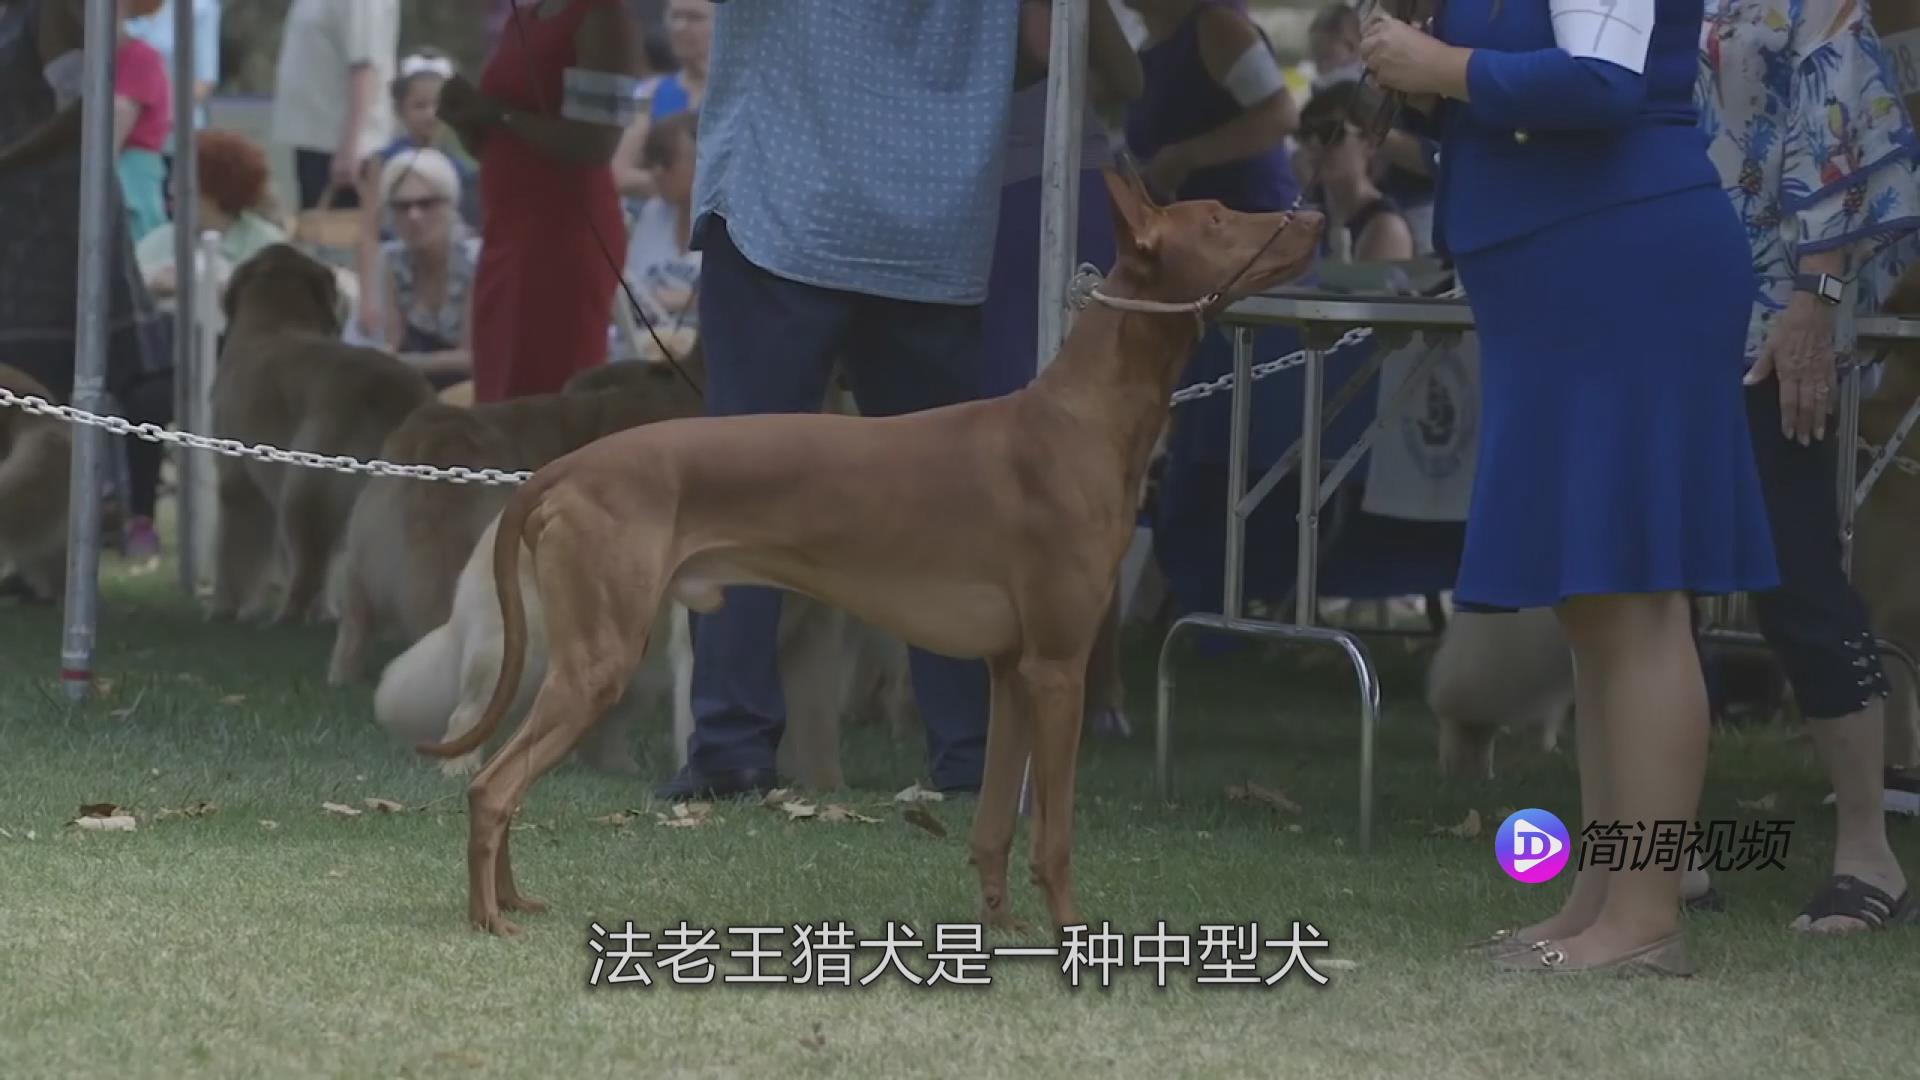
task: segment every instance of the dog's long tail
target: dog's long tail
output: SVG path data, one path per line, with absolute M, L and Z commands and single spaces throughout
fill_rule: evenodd
M 471 730 L 450 742 L 418 744 L 418 752 L 447 759 L 464 755 L 485 744 L 515 702 L 524 670 L 527 632 L 523 597 L 520 586 L 519 563 L 524 528 L 539 495 L 525 486 L 514 493 L 501 513 L 495 536 L 493 558 L 495 585 L 502 617 L 503 643 L 500 674 L 484 714 Z

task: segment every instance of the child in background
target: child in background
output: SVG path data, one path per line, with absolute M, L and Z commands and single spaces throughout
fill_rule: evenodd
M 121 0 L 115 66 L 114 128 L 118 150 L 117 170 L 124 196 L 132 239 L 136 243 L 169 221 L 166 199 L 167 168 L 164 155 L 172 129 L 172 104 L 170 83 L 164 58 L 151 45 L 130 35 L 126 21 L 151 15 L 159 6 L 160 0 Z
M 648 334 L 645 323 L 639 326 L 638 354 L 618 340 L 612 354 L 623 359 L 661 360 L 659 345 L 652 339 L 656 333 L 677 359 L 684 357 L 697 343 L 698 325 L 697 293 L 702 254 L 690 249 L 691 199 L 697 148 L 697 113 L 680 112 L 659 121 L 648 130 L 641 152 L 641 165 L 649 171 L 655 195 L 643 201 L 632 226 L 626 270 L 627 286 L 640 304 L 655 334 Z M 628 305 L 625 295 L 616 295 L 615 305 Z
M 399 131 L 394 140 L 379 153 L 376 171 L 404 151 L 432 147 L 446 153 L 458 172 L 462 192 L 461 217 L 476 228 L 479 222 L 477 171 L 459 154 L 449 151 L 443 138 L 444 129 L 437 112 L 442 87 L 456 72 L 450 57 L 437 49 L 423 48 L 402 59 L 390 90 Z

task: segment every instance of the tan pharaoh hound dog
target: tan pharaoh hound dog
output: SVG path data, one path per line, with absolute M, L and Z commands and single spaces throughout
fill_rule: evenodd
M 434 757 L 456 757 L 484 744 L 517 698 L 527 631 L 518 564 L 524 542 L 543 603 L 549 666 L 526 719 L 469 787 L 469 917 L 475 927 L 506 936 L 520 933 L 501 913 L 545 908 L 518 891 L 509 863 L 509 823 L 533 781 L 562 761 L 620 694 L 641 661 L 661 605 L 677 599 L 695 612 L 717 610 L 726 585 L 761 584 L 806 594 L 932 652 L 987 661 L 993 686 L 985 772 L 970 844 L 986 925 L 1020 927 L 1008 908 L 1007 871 L 1025 762 L 1031 753 L 1034 804 L 1031 870 L 1056 928 L 1079 922 L 1069 871 L 1075 777 L 1086 668 L 1134 528 L 1137 497 L 1152 448 L 1168 418 L 1170 397 L 1208 319 L 1234 300 L 1299 276 L 1313 260 L 1324 222 L 1316 213 L 1239 214 L 1211 201 L 1155 206 L 1135 173 L 1108 171 L 1119 260 L 1051 364 L 1028 388 L 1004 397 L 886 418 L 793 414 L 671 420 L 611 435 L 551 463 L 512 494 L 497 528 L 493 567 L 505 631 L 504 665 L 485 715 L 463 738 L 418 747 Z

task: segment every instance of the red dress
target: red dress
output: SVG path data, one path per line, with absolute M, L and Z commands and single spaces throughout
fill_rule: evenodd
M 625 220 L 609 164 L 585 167 L 555 162 L 506 129 L 489 133 L 480 156 L 483 246 L 474 288 L 472 342 L 475 401 L 486 402 L 558 391 L 573 375 L 605 362 L 618 269 L 627 247 Z M 590 11 L 622 0 L 577 0 L 551 18 L 536 17 L 533 4 L 522 4 L 517 20 L 508 20 L 481 78 L 480 92 L 516 111 L 559 115 L 566 69 L 575 63 L 575 35 Z

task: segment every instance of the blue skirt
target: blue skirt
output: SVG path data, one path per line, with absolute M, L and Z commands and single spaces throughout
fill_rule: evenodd
M 1706 596 L 1769 588 L 1778 583 L 1770 529 L 1748 430 L 1742 385 L 1744 348 L 1754 283 L 1744 227 L 1719 188 L 1703 187 L 1606 209 L 1455 260 L 1476 315 L 1482 352 L 1483 424 L 1471 511 L 1455 598 L 1465 607 L 1496 610 L 1548 607 L 1575 596 L 1683 591 Z

